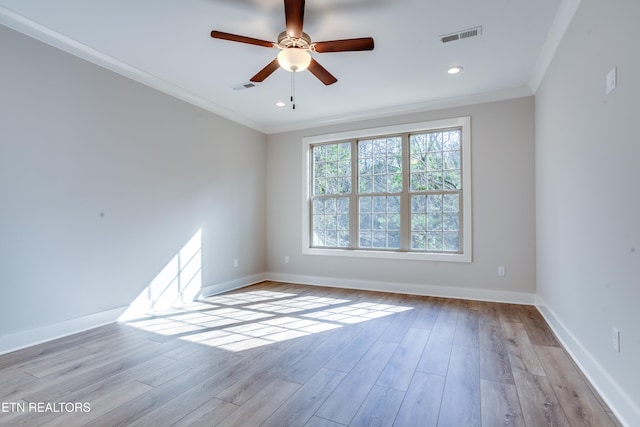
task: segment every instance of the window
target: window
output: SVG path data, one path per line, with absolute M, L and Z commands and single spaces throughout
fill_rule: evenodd
M 303 253 L 310 254 L 462 261 L 471 262 L 471 213 L 470 118 L 453 119 L 303 138 L 303 156 L 306 186 L 304 194 L 303 225 Z

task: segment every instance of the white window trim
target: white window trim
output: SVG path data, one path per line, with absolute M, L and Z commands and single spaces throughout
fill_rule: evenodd
M 302 139 L 302 206 L 302 254 L 307 255 L 317 255 L 366 258 L 377 258 L 411 260 L 461 262 L 472 262 L 472 204 L 471 155 L 471 134 L 470 127 L 471 117 L 463 117 L 358 130 L 306 137 Z M 463 172 L 462 176 L 463 206 L 462 216 L 463 230 L 463 246 L 461 254 L 441 253 L 407 252 L 366 250 L 313 248 L 310 244 L 310 184 L 311 159 L 310 152 L 311 146 L 314 144 L 375 137 L 382 135 L 435 130 L 453 127 L 462 127 L 462 156 Z

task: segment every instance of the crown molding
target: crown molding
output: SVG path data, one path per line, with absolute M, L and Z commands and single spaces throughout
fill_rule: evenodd
M 418 103 L 362 112 L 339 116 L 335 116 L 317 119 L 279 126 L 266 127 L 266 134 L 274 134 L 340 124 L 400 115 L 430 111 L 505 100 L 519 98 L 534 95 L 527 85 L 513 88 L 459 97 L 435 100 Z
M 0 24 L 82 59 L 176 98 L 193 105 L 248 127 L 265 134 L 266 128 L 262 124 L 248 119 L 239 114 L 213 103 L 197 95 L 169 82 L 114 58 L 98 50 L 88 46 L 29 19 L 0 5 Z

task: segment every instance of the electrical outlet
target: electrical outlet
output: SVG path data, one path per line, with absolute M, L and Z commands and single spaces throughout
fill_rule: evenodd
M 620 352 L 620 331 L 616 328 L 612 328 L 612 340 L 613 348 L 616 352 Z
M 289 260 L 289 256 L 285 256 L 284 258 L 284 262 L 287 263 L 289 263 L 290 259 Z
M 504 266 L 499 266 L 498 269 L 498 276 L 503 277 L 506 275 L 506 270 Z
M 238 259 L 234 259 L 234 267 L 238 267 L 239 264 Z

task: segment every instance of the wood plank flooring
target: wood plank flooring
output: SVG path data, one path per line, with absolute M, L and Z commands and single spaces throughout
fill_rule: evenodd
M 444 427 L 493 426 L 619 426 L 618 422 L 570 359 L 536 309 L 529 306 L 403 295 L 265 282 L 241 290 L 205 299 L 189 306 L 134 321 L 109 325 L 0 356 L 0 426 L 311 426 L 440 426 Z

